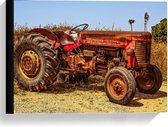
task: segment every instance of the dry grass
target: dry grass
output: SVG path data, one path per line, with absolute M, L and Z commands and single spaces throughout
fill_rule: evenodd
M 42 28 L 41 27 L 41 25 L 37 26 L 38 27 L 33 27 L 33 28 L 27 27 L 27 25 L 22 26 L 22 25 L 15 24 L 14 27 L 14 40 L 16 43 L 19 39 L 19 37 L 20 37 L 25 33 L 34 28 Z M 73 25 L 68 25 L 67 23 L 63 23 L 63 24 L 56 25 L 52 24 L 49 24 L 43 27 L 44 28 L 52 31 L 59 30 L 65 30 L 70 29 L 74 27 Z
M 163 43 L 152 42 L 154 43 L 152 43 L 151 58 L 151 63 L 157 65 L 160 69 L 162 73 L 163 79 L 163 80 L 167 80 L 167 45 Z
M 29 28 L 25 25 L 26 26 L 22 26 L 15 24 L 14 29 L 14 44 L 16 44 L 19 39 L 24 33 L 28 32 L 31 28 Z
M 135 96 L 133 100 L 126 106 L 120 105 L 113 103 L 110 102 L 105 93 L 103 87 L 103 83 L 101 79 L 99 77 L 95 76 L 90 76 L 87 83 L 85 84 L 80 84 L 61 83 L 53 84 L 49 87 L 47 91 L 43 91 L 39 93 L 37 92 L 31 92 L 19 89 L 15 81 L 15 89 L 16 91 L 14 95 L 14 112 L 17 113 L 101 113 L 122 112 L 166 112 L 167 99 L 167 83 L 164 81 L 160 90 L 156 93 L 154 95 L 144 94 L 137 91 Z M 97 81 L 92 82 L 96 77 Z

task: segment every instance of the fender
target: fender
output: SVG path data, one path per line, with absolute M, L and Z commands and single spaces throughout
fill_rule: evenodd
M 31 30 L 30 29 L 29 33 L 33 32 L 34 33 L 39 33 L 44 36 L 47 36 L 50 42 L 54 43 L 54 49 L 58 48 L 60 45 L 58 37 L 52 32 L 46 29 L 42 28 L 36 28 Z

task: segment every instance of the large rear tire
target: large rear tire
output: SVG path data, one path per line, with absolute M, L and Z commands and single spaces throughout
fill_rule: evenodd
M 15 78 L 18 82 L 19 87 L 20 87 L 27 90 L 33 91 L 37 91 L 46 90 L 48 85 L 52 84 L 56 81 L 56 77 L 58 73 L 59 60 L 58 57 L 58 50 L 54 50 L 52 47 L 52 43 L 49 42 L 47 38 L 40 34 L 32 33 L 31 33 L 23 35 L 15 47 L 14 52 L 14 74 Z
M 148 69 L 147 77 L 142 76 L 138 76 L 136 79 L 137 84 L 137 88 L 138 88 L 140 92 L 147 94 L 153 94 L 157 92 L 160 88 L 162 84 L 162 76 L 161 72 L 157 66 L 155 65 L 150 64 L 149 66 L 148 64 L 147 71 Z
M 115 67 L 108 71 L 105 77 L 104 85 L 106 94 L 110 101 L 118 104 L 125 105 L 129 103 L 133 98 L 135 94 L 136 90 L 136 83 L 135 79 L 130 71 L 129 72 L 126 68 L 120 67 Z

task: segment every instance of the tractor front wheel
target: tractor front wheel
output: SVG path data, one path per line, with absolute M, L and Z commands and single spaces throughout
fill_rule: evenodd
M 126 68 L 120 67 L 115 67 L 108 71 L 105 77 L 104 85 L 106 94 L 110 101 L 118 104 L 125 105 L 129 103 L 133 98 L 135 94 L 136 90 L 136 83 L 135 79 L 130 71 L 129 72 Z

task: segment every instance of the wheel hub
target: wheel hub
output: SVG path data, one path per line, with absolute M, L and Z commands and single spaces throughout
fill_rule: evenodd
M 127 89 L 125 82 L 120 78 L 116 78 L 114 79 L 110 79 L 109 87 L 110 89 L 111 95 L 112 95 L 117 98 L 119 99 L 123 97 L 126 93 L 126 87 Z
M 147 77 L 148 78 L 141 77 L 137 77 L 137 82 L 140 87 L 146 90 L 153 88 L 155 81 L 155 79 L 152 74 L 148 74 Z
M 23 53 L 20 58 L 19 67 L 22 73 L 29 78 L 33 78 L 37 76 L 39 72 L 40 68 L 41 65 L 39 56 L 38 55 L 35 51 L 31 50 L 27 50 L 24 52 Z

